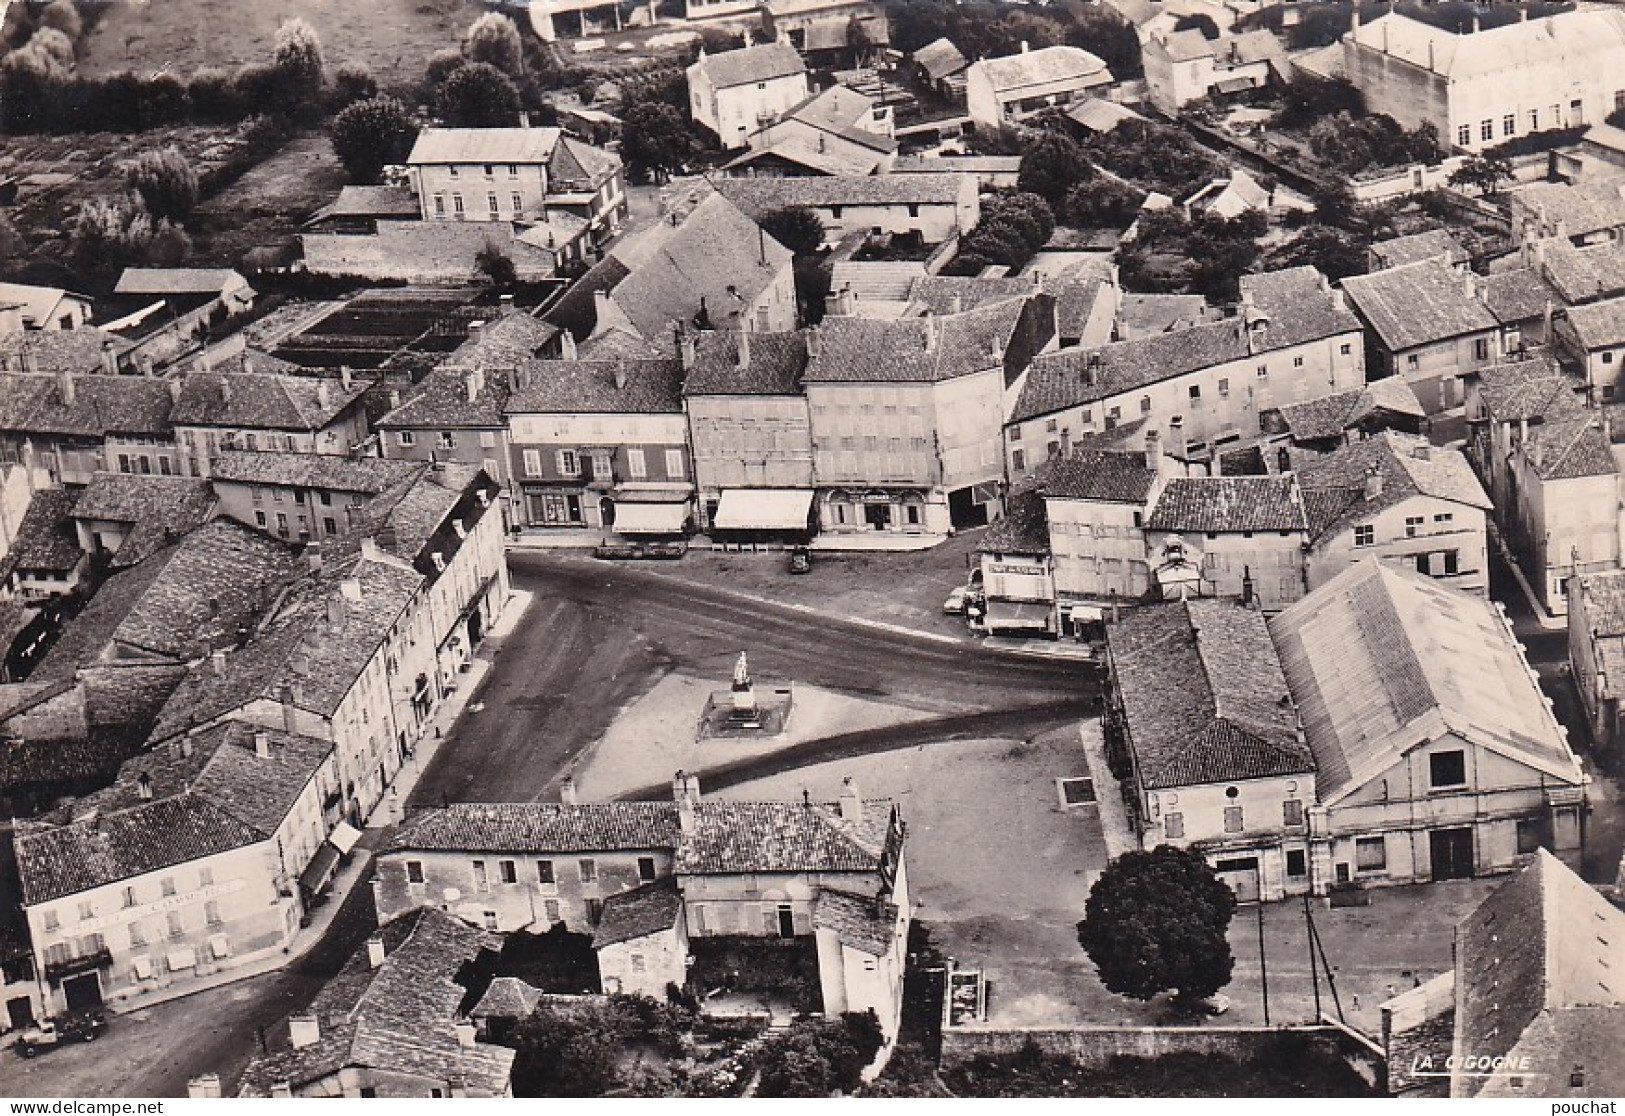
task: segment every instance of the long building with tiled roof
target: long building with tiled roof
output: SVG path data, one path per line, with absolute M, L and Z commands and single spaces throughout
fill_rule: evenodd
M 577 803 L 573 779 L 565 784 L 562 803 L 457 804 L 425 812 L 403 826 L 378 858 L 375 890 L 381 918 L 387 920 L 431 904 L 454 916 L 502 930 L 542 931 L 559 924 L 593 935 L 605 989 L 660 994 L 668 983 L 684 984 L 689 940 L 717 936 L 818 937 L 825 1014 L 874 1007 L 887 1034 L 894 1035 L 900 1007 L 902 947 L 910 906 L 900 813 L 891 800 L 863 800 L 848 781 L 838 801 L 750 802 L 700 799 L 698 780 L 678 772 L 672 802 Z M 852 966 L 881 975 L 857 984 L 846 978 Z

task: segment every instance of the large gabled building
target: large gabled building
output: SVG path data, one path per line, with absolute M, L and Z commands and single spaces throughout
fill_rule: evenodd
M 806 66 L 797 50 L 787 41 L 782 40 L 711 55 L 702 50 L 697 61 L 686 69 L 691 113 L 694 121 L 717 136 L 725 150 L 748 146 L 749 137 L 807 99 L 810 92 Z

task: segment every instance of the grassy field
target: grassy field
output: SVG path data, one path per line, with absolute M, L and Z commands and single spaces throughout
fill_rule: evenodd
M 425 60 L 437 50 L 455 45 L 482 8 L 471 0 L 281 0 L 272 3 L 236 2 L 223 5 L 206 0 L 114 0 L 98 23 L 78 68 L 86 76 L 99 76 L 126 69 L 141 71 L 169 70 L 183 75 L 203 66 L 234 67 L 270 59 L 277 27 L 285 18 L 304 17 L 321 35 L 329 67 L 348 62 L 365 63 L 382 85 L 412 82 L 421 78 Z
M 295 137 L 281 150 L 195 210 L 191 224 L 199 264 L 234 266 L 244 252 L 257 246 L 275 244 L 297 232 L 311 212 L 335 198 L 347 179 L 325 134 L 319 132 Z

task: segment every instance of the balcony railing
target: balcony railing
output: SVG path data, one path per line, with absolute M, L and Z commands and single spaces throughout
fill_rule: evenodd
M 45 966 L 45 974 L 47 981 L 58 982 L 63 978 L 77 974 L 103 968 L 111 967 L 113 960 L 110 950 L 104 947 L 98 950 L 62 961 L 48 962 Z

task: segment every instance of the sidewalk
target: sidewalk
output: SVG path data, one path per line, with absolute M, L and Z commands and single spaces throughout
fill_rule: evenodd
M 913 553 L 931 550 L 949 540 L 949 535 L 896 535 L 875 532 L 816 536 L 808 545 L 809 550 L 826 553 Z M 507 544 L 510 549 L 544 549 L 590 550 L 601 544 L 632 544 L 648 540 L 621 535 L 609 528 L 551 528 L 544 530 L 523 531 L 516 536 L 510 535 Z M 726 547 L 703 535 L 697 535 L 686 540 L 691 551 L 724 551 Z M 790 547 L 778 544 L 760 544 L 759 552 L 781 554 Z M 743 552 L 758 552 L 747 544 Z
M 1100 825 L 1109 861 L 1140 847 L 1129 821 L 1122 799 L 1118 780 L 1112 775 L 1105 755 L 1101 723 L 1098 718 L 1091 718 L 1080 725 L 1080 737 L 1086 763 L 1094 787 Z
M 1494 547 L 1510 571 L 1529 607 L 1532 621 L 1541 629 L 1547 631 L 1561 631 L 1567 628 L 1567 618 L 1551 616 L 1537 598 L 1525 575 L 1508 549 L 1494 523 L 1486 519 L 1490 544 Z

